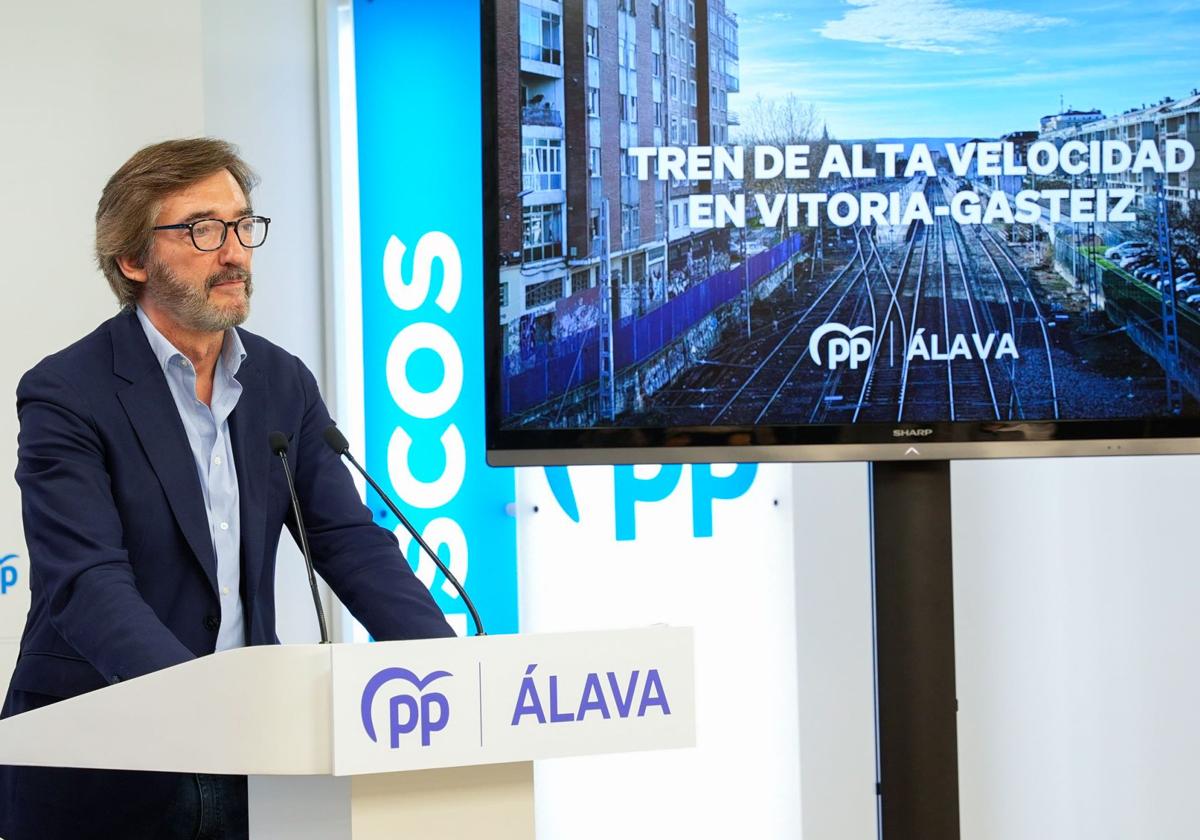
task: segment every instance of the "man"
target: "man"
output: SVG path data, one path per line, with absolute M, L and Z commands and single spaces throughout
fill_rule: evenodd
M 103 191 L 96 217 L 96 256 L 123 310 L 88 336 L 37 364 L 19 383 L 17 400 L 20 429 L 17 473 L 30 563 L 32 602 L 2 716 L 17 714 L 214 652 L 244 645 L 274 644 L 274 561 L 283 524 L 296 534 L 284 472 L 267 443 L 270 431 L 284 432 L 317 571 L 378 640 L 444 636 L 453 634 L 423 585 L 414 578 L 392 534 L 374 524 L 346 470 L 321 437 L 331 421 L 312 375 L 298 359 L 262 338 L 238 328 L 250 311 L 252 250 L 264 243 L 270 220 L 255 214 L 248 198 L 256 178 L 231 146 L 214 138 L 164 142 L 141 150 L 115 173 Z M 247 834 L 245 777 L 0 767 L 0 836 L 8 840 L 103 838 L 243 837 Z

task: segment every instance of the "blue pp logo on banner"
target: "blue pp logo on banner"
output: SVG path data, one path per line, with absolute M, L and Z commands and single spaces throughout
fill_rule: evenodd
M 7 594 L 10 589 L 16 586 L 19 579 L 19 572 L 16 566 L 10 562 L 17 558 L 18 554 L 8 554 L 0 558 L 0 596 Z
M 613 466 L 614 521 L 615 537 L 618 541 L 636 540 L 637 505 L 662 502 L 675 492 L 683 472 L 683 464 L 661 465 L 657 474 L 647 478 L 639 478 L 631 465 Z M 715 501 L 737 499 L 749 490 L 757 473 L 757 464 L 738 464 L 729 476 L 713 475 L 711 464 L 690 465 L 692 494 L 692 531 L 695 538 L 713 537 L 713 506 Z M 564 513 L 576 523 L 582 520 L 568 467 L 545 467 L 545 474 L 553 496 Z
M 372 709 L 375 698 L 384 685 L 394 680 L 409 682 L 417 691 L 416 697 L 411 693 L 398 693 L 391 696 L 388 703 L 388 720 L 390 744 L 390 749 L 399 749 L 401 736 L 410 734 L 418 730 L 422 747 L 430 746 L 432 734 L 444 729 L 449 722 L 450 712 L 448 699 L 441 692 L 425 692 L 425 688 L 436 680 L 453 675 L 440 669 L 421 678 L 406 668 L 392 667 L 381 670 L 370 679 L 364 689 L 361 702 L 361 717 L 365 732 L 372 741 L 379 743 L 372 715 Z

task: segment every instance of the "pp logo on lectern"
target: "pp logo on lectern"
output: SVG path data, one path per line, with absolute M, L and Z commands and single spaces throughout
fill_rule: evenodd
M 426 687 L 436 680 L 454 675 L 440 669 L 421 678 L 406 668 L 390 667 L 380 671 L 367 682 L 361 699 L 361 716 L 364 729 L 371 740 L 378 743 L 372 712 L 375 698 L 385 684 L 394 681 L 407 682 L 415 688 L 417 694 L 401 692 L 391 695 L 388 702 L 388 720 L 390 749 L 399 749 L 401 735 L 407 735 L 419 730 L 421 746 L 429 746 L 432 734 L 444 729 L 449 722 L 450 712 L 448 699 L 441 692 L 425 692 Z

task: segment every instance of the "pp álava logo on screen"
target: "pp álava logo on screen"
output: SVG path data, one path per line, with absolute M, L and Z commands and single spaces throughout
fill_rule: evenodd
M 361 718 L 365 732 L 372 741 L 379 743 L 372 712 L 375 699 L 385 685 L 394 681 L 411 685 L 412 690 L 400 690 L 403 686 L 395 686 L 398 690 L 387 699 L 389 748 L 400 749 L 402 736 L 416 734 L 422 747 L 430 746 L 432 734 L 444 730 L 450 719 L 449 701 L 443 693 L 425 690 L 435 681 L 453 675 L 443 670 L 434 671 L 422 678 L 406 668 L 390 667 L 378 672 L 366 683 L 361 700 Z

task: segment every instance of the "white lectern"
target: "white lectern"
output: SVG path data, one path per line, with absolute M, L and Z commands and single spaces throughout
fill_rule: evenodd
M 0 764 L 239 774 L 249 775 L 251 838 L 370 840 L 408 836 L 424 838 L 533 838 L 533 759 L 693 746 L 695 742 L 693 639 L 691 629 L 657 627 L 636 630 L 429 640 L 358 645 L 308 645 L 244 648 L 209 656 L 0 722 Z

